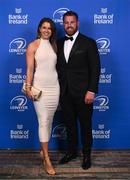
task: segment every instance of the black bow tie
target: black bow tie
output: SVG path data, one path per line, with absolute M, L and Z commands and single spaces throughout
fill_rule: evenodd
M 65 40 L 69 40 L 73 41 L 73 37 L 71 37 L 65 36 Z

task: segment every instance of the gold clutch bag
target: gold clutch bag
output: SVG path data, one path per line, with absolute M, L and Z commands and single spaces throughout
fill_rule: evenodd
M 31 86 L 31 91 L 34 97 L 34 100 L 37 101 L 40 97 L 42 93 L 43 92 L 39 89 L 33 86 Z M 22 88 L 22 90 L 21 91 L 26 94 L 26 83 L 24 81 Z

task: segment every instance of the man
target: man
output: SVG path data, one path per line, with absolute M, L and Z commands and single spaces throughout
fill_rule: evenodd
M 91 120 L 93 109 L 93 103 L 95 95 L 98 90 L 98 83 L 100 71 L 100 64 L 98 50 L 96 44 L 94 40 L 83 35 L 78 31 L 79 24 L 78 17 L 76 13 L 72 11 L 68 11 L 63 15 L 63 19 L 64 29 L 66 33 L 66 37 L 62 38 L 58 41 L 58 53 L 57 68 L 59 73 L 59 77 L 61 92 L 60 99 L 61 97 L 61 105 L 63 112 L 64 120 L 67 132 L 68 150 L 64 157 L 60 160 L 59 164 L 64 164 L 68 162 L 77 157 L 78 132 L 77 131 L 77 117 L 79 120 L 80 124 L 81 140 L 83 148 L 82 150 L 83 156 L 82 168 L 87 169 L 91 167 L 91 159 L 92 137 L 92 120 Z

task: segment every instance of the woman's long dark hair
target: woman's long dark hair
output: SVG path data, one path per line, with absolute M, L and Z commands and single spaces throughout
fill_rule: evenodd
M 55 24 L 52 19 L 48 18 L 42 18 L 39 23 L 37 31 L 37 38 L 40 38 L 41 36 L 40 29 L 43 23 L 47 22 L 50 23 L 52 34 L 49 40 L 55 52 L 57 52 L 56 39 L 56 28 Z

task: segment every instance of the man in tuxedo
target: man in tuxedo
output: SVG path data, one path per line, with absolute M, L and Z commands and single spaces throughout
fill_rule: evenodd
M 58 50 L 58 54 L 57 67 L 59 78 L 61 92 L 60 97 L 60 101 L 63 112 L 64 122 L 66 127 L 67 133 L 67 137 L 68 147 L 67 152 L 64 156 L 59 163 L 62 164 L 68 163 L 68 162 L 77 157 L 78 133 L 77 123 L 77 119 L 79 120 L 80 126 L 81 137 L 83 158 L 82 165 L 82 169 L 87 169 L 91 167 L 91 159 L 92 137 L 92 123 L 93 103 L 95 95 L 98 90 L 98 84 L 100 72 L 100 63 L 98 51 L 96 44 L 94 40 L 82 34 L 78 31 L 79 24 L 77 12 L 69 11 L 63 15 L 63 23 L 66 36 L 58 40 L 57 46 Z

